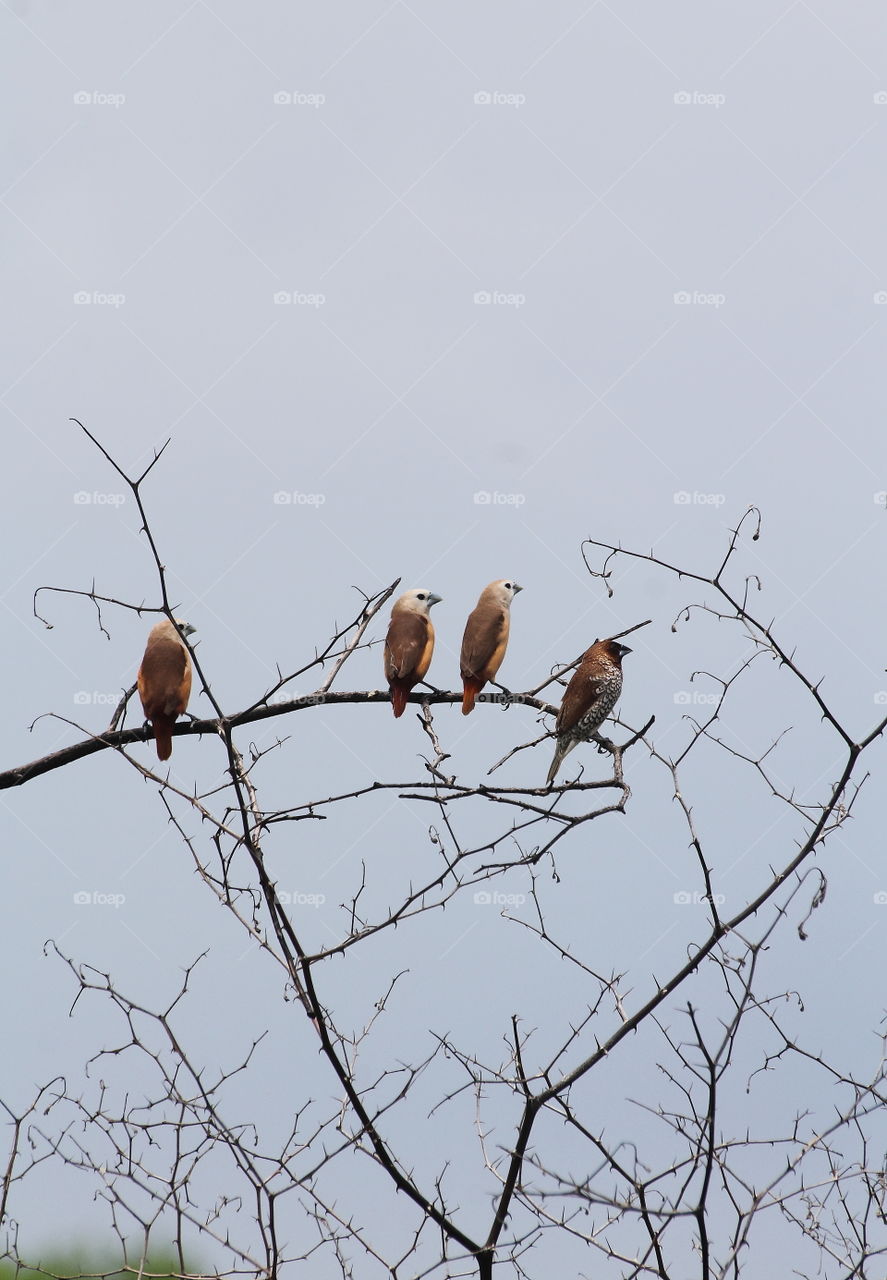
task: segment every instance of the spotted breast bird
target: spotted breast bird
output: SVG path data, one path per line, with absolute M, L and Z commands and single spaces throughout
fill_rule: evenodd
M 474 609 L 467 620 L 462 643 L 460 664 L 463 683 L 462 714 L 467 715 L 473 710 L 476 698 L 487 682 L 494 681 L 503 660 L 508 643 L 510 624 L 510 606 L 516 594 L 524 588 L 512 580 L 503 579 L 492 582 L 483 590 Z
M 430 608 L 442 598 L 422 587 L 405 591 L 393 606 L 384 648 L 384 669 L 389 688 L 395 718 L 399 718 L 406 708 L 409 691 L 426 675 L 433 654 L 435 635 L 430 616 Z
M 165 618 L 156 624 L 149 633 L 147 644 L 137 678 L 138 689 L 145 717 L 153 723 L 158 759 L 165 762 L 172 754 L 172 731 L 176 718 L 185 712 L 191 691 L 192 675 L 191 658 L 181 636 L 190 636 L 196 628 L 177 618 L 174 624 Z
M 598 737 L 596 733 L 619 699 L 623 685 L 622 659 L 631 649 L 613 640 L 605 639 L 595 643 L 584 654 L 566 689 L 555 725 L 557 739 L 555 753 L 547 778 L 547 785 L 551 786 L 565 756 L 580 742 Z

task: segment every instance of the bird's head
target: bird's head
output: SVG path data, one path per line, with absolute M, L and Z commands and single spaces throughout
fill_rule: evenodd
M 632 652 L 631 648 L 614 640 L 608 640 L 604 642 L 609 658 L 620 665 L 623 657 Z
M 501 579 L 490 583 L 484 590 L 483 595 L 501 605 L 506 607 L 510 605 L 516 594 L 524 588 L 513 579 Z
M 393 611 L 412 612 L 428 616 L 432 606 L 441 601 L 442 598 L 425 588 L 415 588 L 407 591 L 400 596 L 394 606 Z
M 176 617 L 175 622 L 175 626 L 182 636 L 187 637 L 195 633 L 196 627 L 184 620 Z

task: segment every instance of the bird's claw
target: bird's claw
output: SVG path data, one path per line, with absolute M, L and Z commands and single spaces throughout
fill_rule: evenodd
M 510 708 L 515 703 L 515 695 L 503 685 L 496 683 L 495 686 L 500 692 L 495 696 L 496 701 L 506 710 Z

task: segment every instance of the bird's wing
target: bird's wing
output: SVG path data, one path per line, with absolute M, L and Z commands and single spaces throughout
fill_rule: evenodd
M 388 631 L 385 644 L 385 673 L 388 680 L 408 678 L 413 675 L 425 655 L 428 639 L 428 619 L 420 614 L 406 612 L 392 618 Z
M 187 705 L 191 684 L 191 666 L 188 652 L 181 643 L 171 638 L 162 637 L 148 643 L 138 675 L 138 688 L 146 718 L 152 719 L 157 715 L 174 717 L 183 713 Z
M 607 680 L 599 674 L 584 672 L 580 666 L 567 686 L 557 719 L 555 728 L 558 734 L 567 732 L 576 726 L 603 693 Z
M 480 676 L 490 679 L 496 674 L 503 658 L 508 638 L 509 613 L 498 604 L 481 604 L 469 615 L 463 638 L 460 661 L 462 679 Z

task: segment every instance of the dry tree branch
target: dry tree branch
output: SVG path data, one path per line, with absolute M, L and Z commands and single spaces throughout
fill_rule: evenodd
M 619 558 L 643 562 L 709 596 L 687 601 L 677 618 L 691 620 L 705 613 L 733 625 L 750 649 L 727 674 L 702 673 L 719 687 L 712 714 L 690 721 L 690 742 L 672 759 L 650 736 L 653 717 L 618 744 L 601 740 L 610 757 L 610 776 L 545 787 L 496 787 L 448 775 L 447 723 L 432 708 L 461 703 L 461 693 L 423 688 L 410 696 L 430 747 L 419 780 L 383 779 L 315 799 L 298 796 L 277 811 L 264 808 L 259 785 L 267 750 L 242 750 L 239 730 L 272 717 L 343 705 L 388 704 L 388 692 L 332 689 L 399 581 L 363 599 L 359 613 L 304 664 L 236 714 L 225 714 L 189 647 L 215 715 L 177 726 L 176 735 L 211 734 L 225 751 L 225 771 L 205 794 L 190 794 L 134 761 L 124 748 L 148 738 L 144 728 L 120 730 L 127 693 L 106 731 L 0 775 L 0 787 L 13 787 L 99 751 L 111 749 L 158 785 L 159 795 L 203 882 L 262 952 L 280 965 L 305 1017 L 296 1021 L 296 1052 L 319 1064 L 336 1093 L 323 1111 L 307 1093 L 290 1098 L 283 1137 L 274 1150 L 262 1144 L 255 1123 L 227 1120 L 220 1098 L 229 1079 L 255 1066 L 259 1040 L 228 1071 L 197 1068 L 174 1024 L 191 977 L 160 1015 L 123 995 L 106 973 L 66 960 L 81 996 L 94 993 L 110 1001 L 125 1025 L 125 1038 L 91 1060 L 103 1073 L 89 1102 L 60 1080 L 47 1087 L 61 1130 L 10 1107 L 11 1139 L 0 1210 L 27 1171 L 51 1156 L 100 1178 L 115 1224 L 135 1219 L 147 1235 L 171 1213 L 182 1271 L 186 1229 L 226 1248 L 235 1274 L 273 1280 L 289 1261 L 305 1261 L 321 1248 L 344 1277 L 353 1275 L 352 1251 L 393 1276 L 569 1274 L 548 1238 L 596 1250 L 615 1275 L 738 1277 L 759 1214 L 775 1212 L 851 1276 L 887 1250 L 876 1236 L 886 1220 L 887 1174 L 868 1158 L 869 1125 L 887 1099 L 884 1062 L 866 1080 L 797 1045 L 777 997 L 758 989 L 774 938 L 794 911 L 800 933 L 825 898 L 826 874 L 811 860 L 848 818 L 861 785 L 859 758 L 887 726 L 887 717 L 857 743 L 791 648 L 748 609 L 763 584 L 754 574 L 732 587 L 745 529 L 760 537 L 760 515 L 752 508 L 733 528 L 713 574 L 689 571 L 656 556 L 589 539 L 581 546 L 585 565 L 612 597 Z M 531 877 L 531 918 L 504 912 L 502 924 L 556 962 L 574 985 L 538 1028 L 526 1029 L 519 979 L 501 1027 L 505 1061 L 489 1065 L 451 1034 L 429 1029 L 434 1045 L 402 1061 L 385 1022 L 409 969 L 398 961 L 377 985 L 374 1005 L 344 1022 L 330 964 L 367 963 L 396 937 L 415 940 L 426 914 L 454 908 L 471 886 L 516 873 Z M 588 938 L 568 941 L 546 915 L 539 860 L 551 862 L 551 895 L 563 890 L 555 861 L 590 821 L 627 809 L 625 754 L 640 745 L 644 761 L 661 776 L 693 855 L 708 911 L 695 913 L 665 976 L 596 967 Z M 364 857 L 338 910 L 345 927 L 317 940 L 274 880 L 274 837 L 304 819 L 325 820 L 347 801 L 368 805 L 375 794 L 433 807 L 418 860 L 379 891 L 379 869 Z M 799 832 L 729 913 L 722 908 L 716 863 L 686 788 L 687 763 L 714 751 L 782 802 Z M 840 741 L 841 763 L 816 804 L 800 804 L 777 778 L 772 756 L 786 729 L 757 755 L 716 732 L 765 651 L 776 657 Z M 807 1130 L 800 1110 L 789 1130 L 762 1138 L 724 1133 L 732 1077 L 743 1071 L 748 1085 L 796 1058 L 848 1093 L 830 1123 Z M 426 1116 L 474 1099 L 473 1127 L 490 1204 L 469 1204 L 451 1186 L 449 1149 L 434 1168 L 415 1157 L 404 1133 L 417 1123 L 421 1079 L 432 1089 Z M 661 1050 L 657 1077 L 677 1102 L 644 1096 L 636 1106 L 667 1129 L 673 1144 L 661 1152 L 603 1130 L 610 1103 L 605 1066 L 648 1051 L 653 1037 Z M 410 1209 L 389 1257 L 360 1205 L 341 1204 L 350 1157 Z M 149 609 L 91 591 L 71 592 L 91 601 L 106 636 L 103 606 L 172 616 L 162 563 L 140 490 L 167 445 L 138 477 L 129 478 L 98 441 L 77 423 L 132 490 L 158 577 L 160 604 Z M 104 1079 L 128 1054 L 152 1074 L 152 1089 L 136 1102 Z M 317 1229 L 317 1239 L 288 1248 L 281 1209 L 297 1205 Z M 557 711 L 539 695 L 571 670 L 574 662 L 512 700 L 545 716 Z M 551 1133 L 554 1126 L 577 1143 L 584 1169 L 574 1176 L 559 1169 L 563 1155 Z M 312 695 L 277 700 L 284 687 L 315 669 L 321 682 Z M 221 1186 L 219 1201 L 206 1210 L 196 1189 L 205 1163 Z M 744 1160 L 769 1143 L 781 1161 L 753 1179 Z M 231 1232 L 230 1222 L 248 1201 L 256 1232 L 251 1242 Z M 751 1066 L 742 1059 L 746 1040 L 757 1025 L 768 1037 Z M 863 1151 L 856 1165 L 843 1164 L 838 1144 L 856 1136 Z M 679 995 L 688 1039 L 671 1030 L 666 1013 Z M 476 808 L 489 815 L 489 829 L 466 835 Z M 490 770 L 544 740 L 547 734 L 509 750 Z M 477 701 L 497 706 L 504 696 L 490 692 Z M 604 553 L 599 568 L 588 562 L 591 547 Z M 201 838 L 187 831 L 188 815 L 200 824 Z M 112 1163 L 99 1163 L 99 1143 Z

